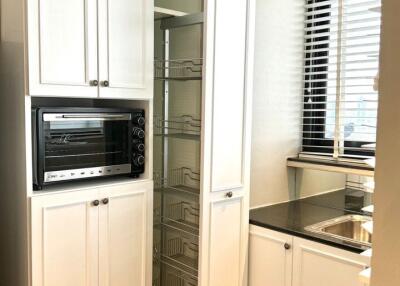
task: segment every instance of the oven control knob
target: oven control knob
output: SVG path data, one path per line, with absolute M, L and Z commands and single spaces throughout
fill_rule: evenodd
M 134 160 L 135 165 L 139 166 L 143 166 L 145 162 L 145 157 L 141 155 L 139 155 L 135 157 Z
M 145 150 L 145 145 L 142 143 L 136 143 L 138 144 L 134 144 L 134 150 L 138 151 L 139 152 L 144 152 Z
M 143 139 L 145 136 L 145 132 L 140 128 L 135 127 L 133 130 L 133 135 L 137 137 L 138 138 Z
M 145 118 L 143 116 L 140 116 L 136 117 L 134 122 L 140 126 L 144 126 L 145 124 Z

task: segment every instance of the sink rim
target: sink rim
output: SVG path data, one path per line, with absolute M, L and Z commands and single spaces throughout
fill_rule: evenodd
M 358 240 L 330 233 L 322 230 L 322 229 L 342 223 L 350 221 L 365 222 L 372 221 L 372 217 L 363 215 L 351 214 L 347 214 L 349 215 L 345 215 L 331 219 L 327 220 L 314 224 L 305 227 L 305 230 L 325 236 L 334 238 L 348 242 L 352 244 L 360 245 L 370 247 L 372 246 L 372 243 Z

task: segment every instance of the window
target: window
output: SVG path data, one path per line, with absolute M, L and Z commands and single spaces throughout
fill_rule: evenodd
M 381 4 L 380 0 L 306 0 L 305 22 L 304 67 L 304 93 L 302 154 L 330 156 L 336 159 L 357 158 L 367 158 L 375 155 L 376 128 L 377 118 L 378 96 L 376 84 L 379 68 L 380 31 L 381 23 L 380 8 Z

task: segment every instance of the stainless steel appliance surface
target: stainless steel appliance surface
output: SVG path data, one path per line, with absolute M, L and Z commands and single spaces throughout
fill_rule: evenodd
M 37 191 L 49 184 L 74 180 L 117 175 L 128 175 L 136 177 L 144 172 L 145 158 L 145 125 L 146 121 L 144 111 L 140 109 L 89 108 L 35 107 L 32 111 L 33 180 L 34 187 Z

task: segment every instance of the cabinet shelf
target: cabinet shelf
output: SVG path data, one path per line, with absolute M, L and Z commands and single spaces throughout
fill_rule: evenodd
M 163 236 L 161 252 L 160 254 L 162 259 L 171 263 L 177 266 L 181 269 L 185 269 L 187 272 L 192 273 L 197 275 L 198 260 L 199 242 L 199 238 L 197 235 L 189 234 L 188 233 L 170 226 L 170 224 L 163 224 Z
M 194 237 L 198 237 L 199 235 L 199 230 L 198 225 L 189 222 L 179 221 L 173 220 L 169 218 L 163 217 L 163 222 L 160 223 L 160 225 L 169 228 L 173 229 L 192 236 Z
M 175 117 L 168 120 L 163 119 L 160 117 L 154 117 L 154 132 L 155 136 L 160 136 L 168 138 L 174 138 L 179 139 L 196 141 L 200 141 L 201 137 L 201 120 L 197 119 L 190 115 L 180 115 L 182 116 Z
M 195 141 L 199 141 L 201 140 L 201 136 L 200 135 L 186 134 L 181 134 L 177 133 L 175 134 L 155 134 L 156 137 L 161 137 L 172 138 L 184 140 Z
M 167 192 L 174 193 L 178 193 L 187 194 L 193 196 L 199 197 L 200 193 L 200 190 L 197 188 L 195 188 L 183 185 L 177 185 L 175 186 L 170 186 L 158 189 L 157 190 L 157 191 L 161 191 L 165 193 L 169 193 Z
M 165 259 L 158 257 L 154 260 L 158 262 L 155 264 L 156 267 L 158 263 L 162 265 L 162 270 L 153 280 L 152 286 L 161 286 L 161 278 L 164 282 L 164 285 L 194 286 L 198 286 L 197 277 L 197 273 L 193 273 L 193 271 L 186 271 L 182 269 L 178 263 L 178 265 L 174 262 L 169 259 Z
M 154 172 L 154 182 L 155 190 L 159 192 L 170 193 L 179 193 L 197 197 L 200 195 L 200 174 L 188 167 L 179 168 L 168 170 L 168 178 L 164 178 L 159 172 Z
M 202 74 L 203 58 L 198 58 L 196 59 L 186 59 L 164 60 L 156 59 L 154 62 L 155 79 L 162 80 L 176 80 L 180 81 L 195 80 L 202 80 Z
M 169 256 L 162 255 L 161 257 L 161 261 L 162 261 L 169 264 L 177 269 L 179 269 L 184 272 L 189 273 L 195 277 L 199 276 L 198 275 L 198 271 L 197 269 L 198 267 L 198 263 L 197 259 L 190 258 L 183 255 L 176 255 L 172 257 L 167 257 Z
M 197 274 L 194 274 L 190 272 L 184 271 L 175 265 L 175 264 L 165 260 L 161 259 L 161 263 L 167 267 L 163 274 L 166 281 L 167 281 L 172 284 L 166 284 L 169 285 L 178 285 L 197 286 Z
M 173 17 L 179 17 L 188 15 L 189 14 L 181 11 L 170 9 L 165 8 L 161 7 L 154 7 L 154 19 L 157 20 Z

